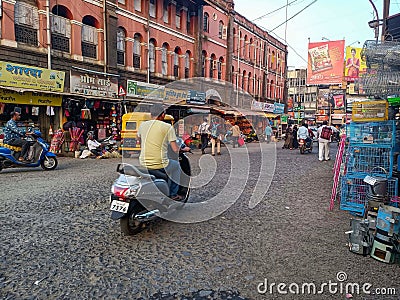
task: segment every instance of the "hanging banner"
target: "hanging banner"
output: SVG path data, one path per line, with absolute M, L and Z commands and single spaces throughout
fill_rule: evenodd
M 273 113 L 274 111 L 274 104 L 270 103 L 262 102 L 260 102 L 253 100 L 251 106 L 251 110 L 258 111 L 270 112 Z
M 163 100 L 164 96 L 164 86 L 163 86 L 141 82 L 131 80 L 127 80 L 127 96 L 140 97 L 148 97 L 152 99 Z
M 45 91 L 50 91 L 63 92 L 64 90 L 65 73 L 62 71 L 58 71 L 41 68 L 8 62 L 0 61 L 0 85 L 10 87 L 31 89 Z
M 0 89 L 0 103 L 22 104 L 40 106 L 40 105 L 53 106 L 61 106 L 62 102 L 62 95 L 44 93 L 36 92 L 30 92 L 30 91 L 22 93 L 17 92 L 4 89 Z
M 362 59 L 361 54 L 361 52 L 362 48 L 356 48 L 347 46 L 346 49 L 346 54 L 345 75 L 345 80 L 347 81 L 354 82 L 354 80 L 358 79 L 361 75 L 366 73 L 366 63 L 365 59 Z
M 118 79 L 115 77 L 93 74 L 76 71 L 70 70 L 70 92 L 76 94 L 87 96 L 102 97 L 112 98 L 116 98 L 118 94 Z
M 307 84 L 341 84 L 343 80 L 344 42 L 346 41 L 342 40 L 336 41 L 309 43 L 308 48 Z

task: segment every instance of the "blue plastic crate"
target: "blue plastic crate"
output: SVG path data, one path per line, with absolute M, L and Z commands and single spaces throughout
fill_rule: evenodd
M 347 174 L 341 178 L 341 190 L 340 209 L 357 213 L 363 214 L 366 204 L 366 195 L 368 191 L 368 184 L 363 181 L 366 175 L 362 174 L 357 174 L 351 175 Z M 398 196 L 398 178 L 388 178 L 388 184 L 387 188 L 390 199 L 394 196 Z
M 348 174 L 358 173 L 367 175 L 372 173 L 376 173 L 384 175 L 387 177 L 391 177 L 392 175 L 394 160 L 393 149 L 385 147 L 372 147 L 350 146 L 347 150 L 346 156 L 347 162 L 346 168 Z
M 400 132 L 396 131 L 397 120 L 388 120 L 390 121 L 375 122 L 359 123 L 351 122 L 347 128 L 347 132 L 349 139 L 350 145 L 361 145 L 373 147 L 395 147 L 400 140 Z

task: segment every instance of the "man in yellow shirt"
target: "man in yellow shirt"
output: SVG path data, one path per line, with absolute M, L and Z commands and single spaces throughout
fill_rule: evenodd
M 138 130 L 138 135 L 141 139 L 141 152 L 139 157 L 140 165 L 150 170 L 160 169 L 164 169 L 168 175 L 169 181 L 170 197 L 174 200 L 180 200 L 181 196 L 177 195 L 179 187 L 180 173 L 180 167 L 179 162 L 168 158 L 168 146 L 169 144 L 174 152 L 179 152 L 179 148 L 176 141 L 176 137 L 174 129 L 171 125 L 164 122 L 165 112 L 163 106 L 160 104 L 155 104 L 151 107 L 150 111 L 152 119 L 141 124 Z

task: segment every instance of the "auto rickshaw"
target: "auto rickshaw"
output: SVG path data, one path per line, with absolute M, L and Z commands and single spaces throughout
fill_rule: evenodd
M 122 115 L 121 145 L 119 148 L 124 158 L 129 158 L 132 154 L 136 154 L 140 153 L 141 147 L 140 143 L 140 139 L 137 134 L 139 127 L 141 123 L 152 119 L 150 113 L 146 112 L 133 112 Z M 164 120 L 166 122 L 172 125 L 174 124 L 174 120 L 173 116 L 166 114 Z

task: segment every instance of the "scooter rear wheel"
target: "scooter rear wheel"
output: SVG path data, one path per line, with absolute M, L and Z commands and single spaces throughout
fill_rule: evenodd
M 130 215 L 120 219 L 120 228 L 123 235 L 128 236 L 135 235 L 141 232 L 144 228 L 144 224 L 134 220 L 130 217 L 140 212 L 139 209 L 134 209 L 132 213 Z

